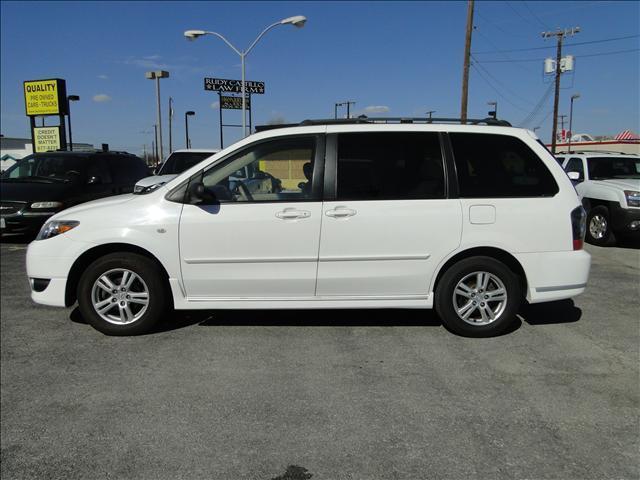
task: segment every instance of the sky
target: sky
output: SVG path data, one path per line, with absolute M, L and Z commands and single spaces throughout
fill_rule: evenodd
M 29 121 L 25 114 L 22 81 L 60 77 L 67 81 L 67 93 L 82 97 L 72 104 L 73 140 L 138 153 L 151 145 L 156 114 L 155 82 L 145 78 L 146 70 L 169 70 L 170 78 L 161 80 L 164 148 L 168 145 L 168 97 L 173 97 L 175 115 L 173 125 L 174 149 L 185 147 L 184 111 L 195 111 L 188 124 L 193 148 L 218 148 L 220 143 L 217 93 L 203 90 L 203 77 L 240 79 L 240 57 L 219 39 L 210 35 L 189 43 L 182 34 L 188 28 L 219 32 L 240 50 L 246 49 L 265 26 L 292 15 L 304 15 L 309 19 L 302 30 L 289 25 L 278 26 L 265 35 L 247 57 L 247 80 L 265 81 L 266 93 L 252 96 L 254 125 L 272 122 L 298 122 L 308 118 L 333 118 L 335 102 L 356 101 L 350 112 L 372 116 L 426 116 L 426 111 L 435 110 L 434 116 L 459 118 L 467 2 L 365 2 L 249 2 L 163 1 L 123 2 L 1 1 L 0 74 L 1 133 L 8 137 L 29 137 Z M 612 136 L 625 129 L 640 132 L 640 2 L 476 1 L 469 89 L 469 117 L 486 118 L 490 101 L 498 101 L 498 116 L 518 126 L 535 128 L 543 140 L 550 141 L 553 99 L 552 78 L 543 74 L 543 58 L 555 56 L 555 39 L 543 39 L 540 32 L 580 26 L 580 33 L 566 39 L 563 54 L 575 56 L 575 71 L 563 75 L 559 114 L 568 114 L 571 94 L 581 94 L 574 104 L 574 132 Z M 240 138 L 240 128 L 225 127 L 225 146 Z M 240 124 L 240 111 L 224 110 L 224 123 Z M 49 117 L 46 125 L 55 124 L 57 117 Z

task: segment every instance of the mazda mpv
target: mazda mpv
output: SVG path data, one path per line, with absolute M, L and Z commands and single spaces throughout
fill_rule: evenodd
M 27 252 L 27 270 L 34 302 L 63 307 L 78 303 L 81 314 L 93 327 L 107 334 L 121 335 L 145 333 L 171 309 L 232 309 L 435 308 L 446 328 L 469 337 L 501 334 L 514 320 L 522 302 L 536 303 L 571 298 L 585 291 L 591 258 L 583 249 L 585 213 L 569 178 L 532 131 L 510 127 L 505 121 L 489 119 L 462 124 L 443 119 L 358 119 L 338 121 L 311 121 L 259 131 L 199 163 L 157 189 L 143 194 L 122 195 L 63 210 L 45 224 Z M 250 172 L 241 180 L 237 171 Z

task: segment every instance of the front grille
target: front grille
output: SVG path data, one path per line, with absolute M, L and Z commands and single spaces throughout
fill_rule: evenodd
M 26 206 L 26 202 L 16 202 L 2 201 L 0 204 L 0 215 L 5 216 L 13 215 L 18 213 Z

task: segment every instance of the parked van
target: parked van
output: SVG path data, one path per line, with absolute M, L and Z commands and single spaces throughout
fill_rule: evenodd
M 510 327 L 523 300 L 534 303 L 571 298 L 585 291 L 591 258 L 583 249 L 585 213 L 569 178 L 533 132 L 508 126 L 506 122 L 488 119 L 471 124 L 437 123 L 437 119 L 361 119 L 306 121 L 299 125 L 265 129 L 242 140 L 194 166 L 153 191 L 108 199 L 62 211 L 46 224 L 27 252 L 27 268 L 34 302 L 63 307 L 78 301 L 82 316 L 101 332 L 118 336 L 146 332 L 171 309 L 435 308 L 446 327 L 459 334 L 473 336 L 497 335 Z M 251 178 L 239 179 L 237 171 L 250 172 Z M 263 178 L 277 179 L 250 186 Z

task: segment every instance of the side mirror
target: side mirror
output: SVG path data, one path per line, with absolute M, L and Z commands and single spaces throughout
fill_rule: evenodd
M 87 184 L 95 185 L 100 184 L 102 184 L 102 180 L 100 176 L 92 176 L 87 180 Z
M 573 171 L 568 171 L 567 174 L 568 178 L 573 181 L 577 181 L 580 179 L 580 175 L 579 172 Z
M 196 204 L 201 202 L 205 199 L 206 191 L 204 186 L 202 182 L 192 182 L 189 186 L 189 203 Z

